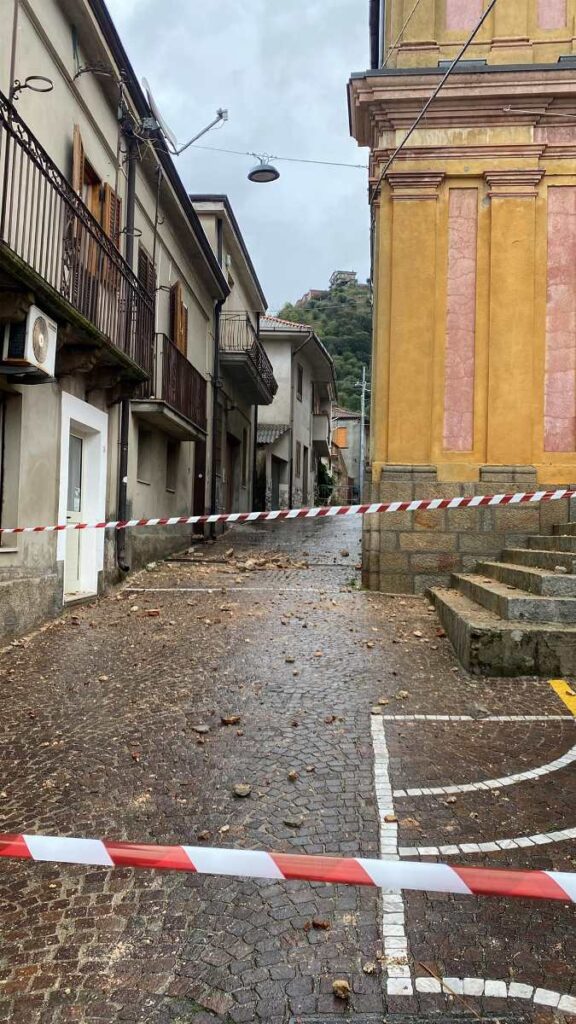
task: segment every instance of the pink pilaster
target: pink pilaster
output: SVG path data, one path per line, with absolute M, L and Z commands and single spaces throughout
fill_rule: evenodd
M 574 275 L 576 264 L 576 186 L 548 188 L 548 257 L 545 398 L 544 447 L 547 452 L 573 452 L 576 448 L 576 284 Z
M 446 27 L 448 31 L 454 31 L 465 29 L 473 28 L 477 23 L 482 14 L 483 4 L 482 0 L 446 0 Z
M 476 189 L 451 189 L 449 204 L 449 246 L 447 292 L 447 307 L 443 444 L 447 451 L 465 452 L 473 450 L 474 434 L 475 331 L 476 314 L 477 242 L 478 220 L 478 194 Z
M 551 30 L 564 27 L 566 26 L 567 9 L 566 0 L 538 0 L 538 25 L 541 30 Z

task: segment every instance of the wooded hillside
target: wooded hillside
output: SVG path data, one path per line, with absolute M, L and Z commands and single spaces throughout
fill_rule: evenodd
M 372 317 L 371 294 L 369 286 L 355 281 L 336 279 L 327 291 L 311 291 L 295 304 L 286 304 L 278 314 L 282 319 L 310 324 L 324 343 L 334 359 L 339 391 L 338 401 L 340 405 L 355 411 L 360 409 L 360 391 L 353 386 L 361 380 L 362 364 L 366 366 L 369 380 L 372 337 Z

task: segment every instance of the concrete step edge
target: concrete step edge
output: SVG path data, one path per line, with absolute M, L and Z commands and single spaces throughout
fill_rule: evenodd
M 512 587 L 498 580 L 488 578 L 480 574 L 468 573 L 454 573 L 452 579 L 468 581 L 481 588 L 506 599 L 510 598 L 517 601 L 525 600 L 540 603 L 555 601 L 567 602 L 576 604 L 576 596 L 572 597 L 564 595 L 540 595 L 520 588 Z M 554 576 L 554 573 L 548 574 Z
M 520 631 L 531 634 L 538 633 L 545 635 L 556 635 L 560 633 L 576 637 L 576 624 L 572 625 L 569 624 L 507 621 L 489 610 L 482 607 L 458 591 L 451 588 L 432 588 L 429 592 L 433 599 L 443 601 L 457 610 L 459 604 L 468 612 L 467 619 L 468 624 L 476 631 L 489 632 L 496 630 L 510 633 Z

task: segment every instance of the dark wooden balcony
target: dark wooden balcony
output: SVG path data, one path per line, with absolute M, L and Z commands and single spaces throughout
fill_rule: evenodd
M 0 263 L 3 281 L 13 282 L 16 288 L 35 292 L 37 304 L 46 306 L 61 325 L 73 324 L 75 342 L 92 344 L 102 350 L 102 361 L 122 368 L 127 375 L 142 380 L 150 375 L 153 367 L 154 299 L 142 286 L 116 247 L 4 95 L 0 93 Z M 66 332 L 61 333 L 60 344 L 66 340 Z
M 133 403 L 134 411 L 142 418 L 179 440 L 198 440 L 203 438 L 207 431 L 207 381 L 165 334 L 157 334 L 155 347 L 154 370 L 151 379 L 141 386 L 138 397 Z
M 274 376 L 273 367 L 250 319 L 245 313 L 230 313 L 221 314 L 220 333 L 220 361 L 222 369 L 233 375 L 249 402 L 256 405 L 270 405 L 278 389 L 278 384 Z

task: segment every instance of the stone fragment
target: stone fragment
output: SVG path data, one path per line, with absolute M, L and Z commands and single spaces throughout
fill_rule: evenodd
M 349 984 L 346 980 L 338 979 L 333 982 L 332 988 L 335 997 L 344 1001 L 349 1001 L 351 994 L 351 989 Z
M 250 796 L 252 789 L 251 785 L 245 784 L 236 784 L 233 788 L 233 792 L 236 797 L 241 798 L 246 798 Z

